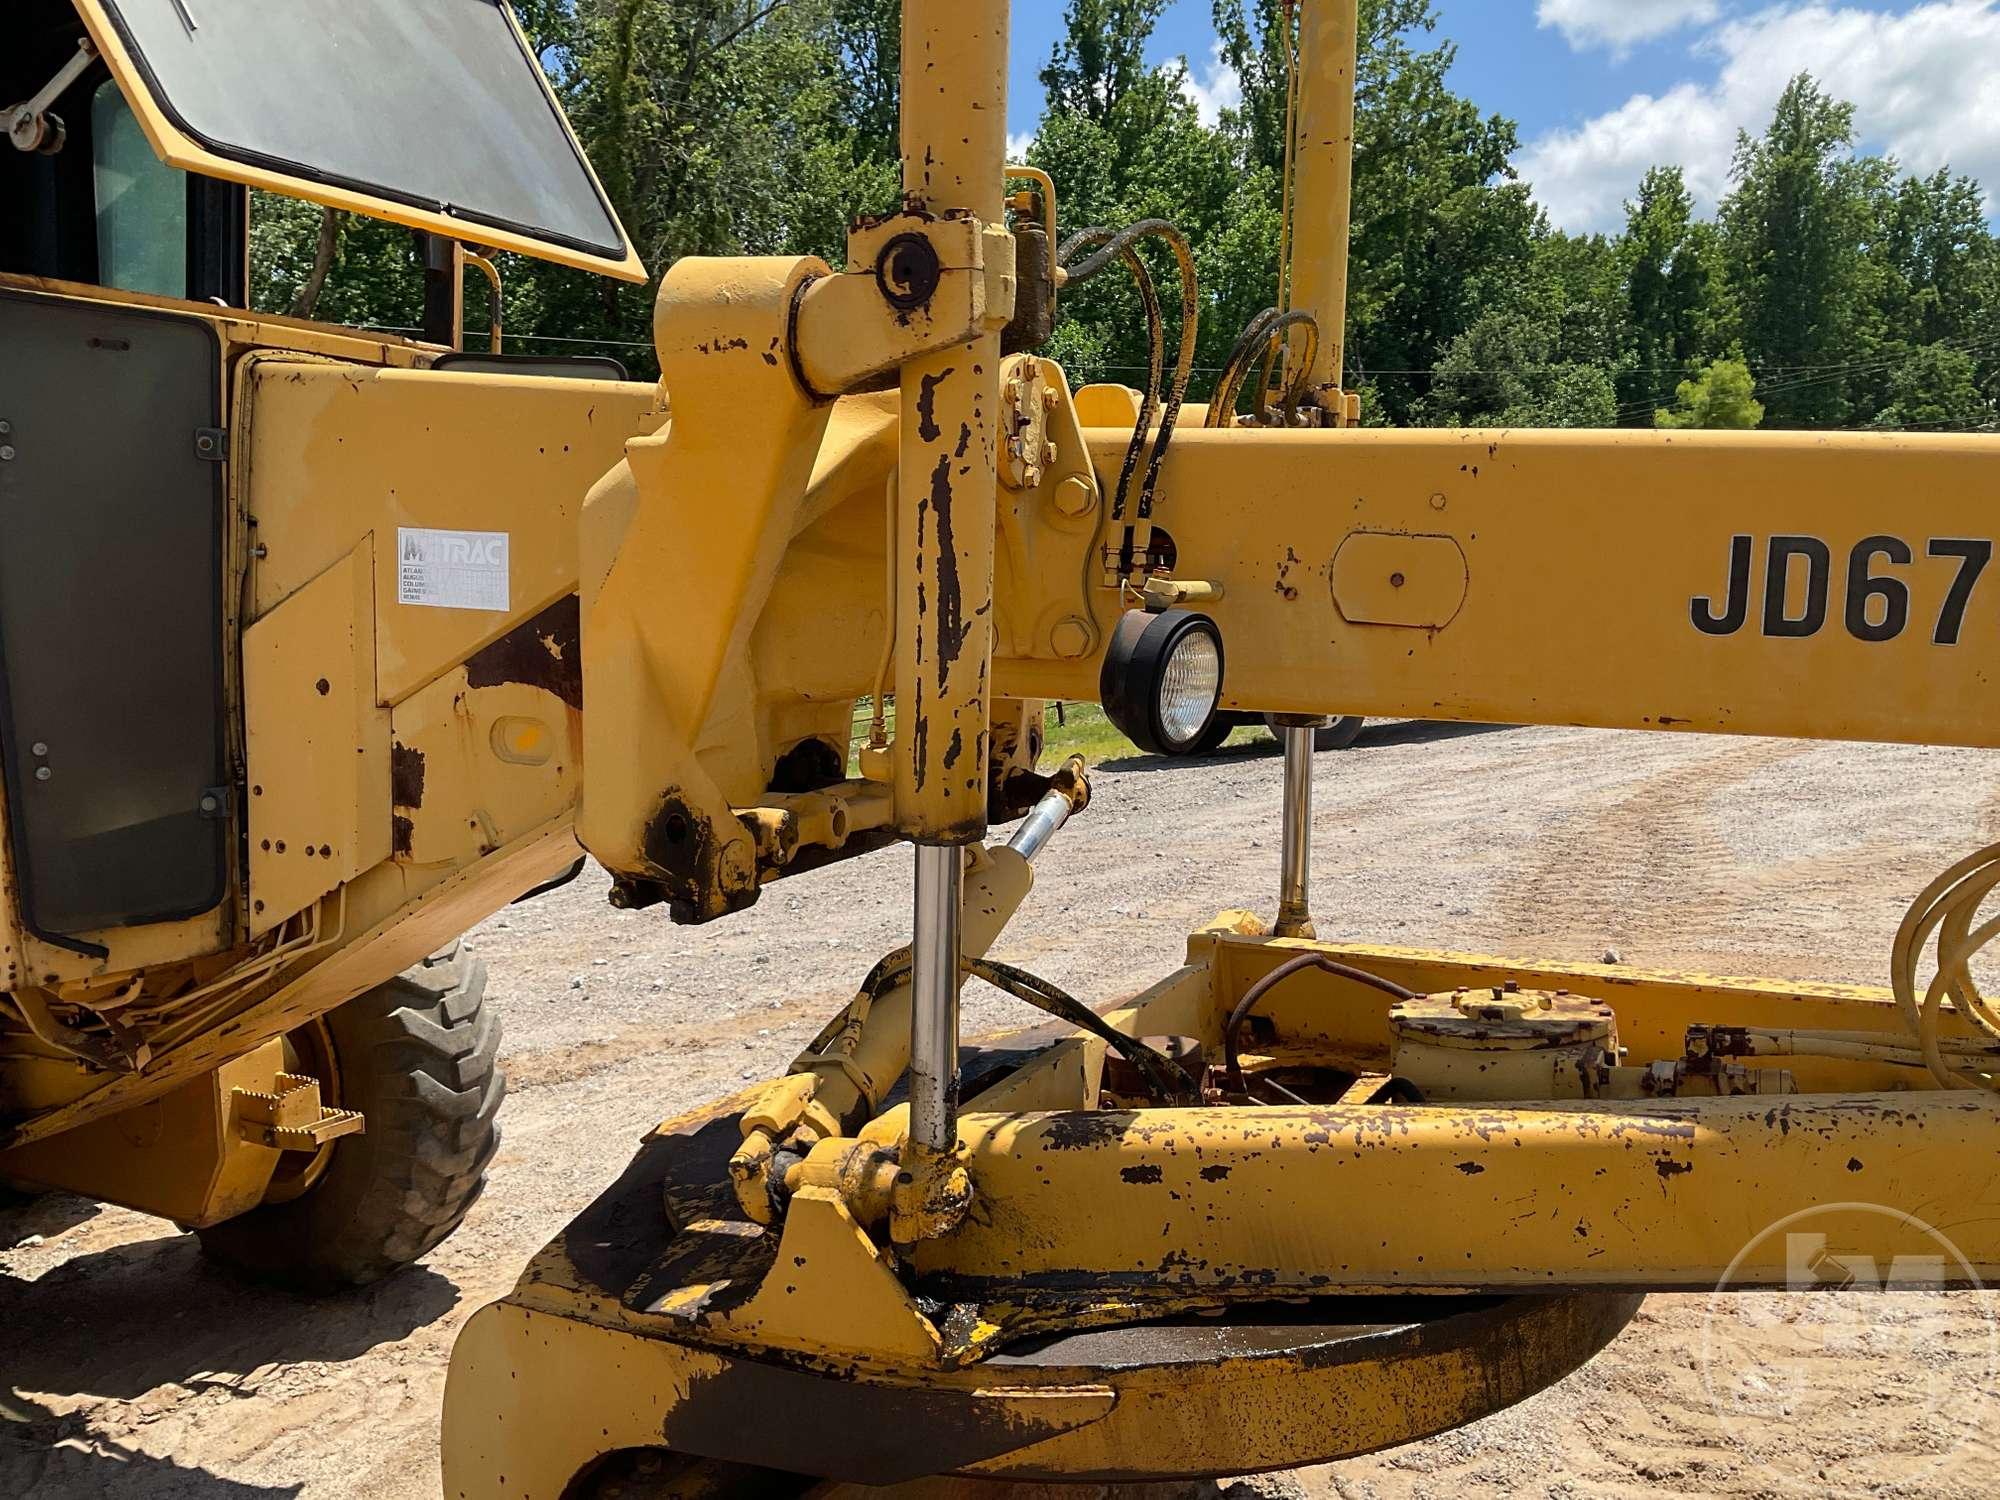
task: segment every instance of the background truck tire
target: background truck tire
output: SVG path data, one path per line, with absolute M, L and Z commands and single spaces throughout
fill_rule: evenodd
M 1313 746 L 1315 752 L 1345 750 L 1352 747 L 1367 722 L 1364 716 L 1342 716 L 1334 718 L 1324 726 L 1314 731 Z M 1278 725 L 1267 715 L 1263 721 L 1272 734 L 1282 742 L 1282 736 Z
M 366 1130 L 332 1143 L 330 1158 L 311 1185 L 290 1201 L 272 1202 L 199 1233 L 205 1252 L 257 1277 L 312 1291 L 363 1285 L 415 1261 L 453 1232 L 478 1197 L 501 1137 L 496 1118 L 506 1085 L 498 1063 L 499 1017 L 483 1007 L 486 967 L 456 944 L 335 1010 L 324 1020 L 339 1079 L 330 1103 L 365 1113 Z
M 1353 746 L 1367 721 L 1361 716 L 1344 716 L 1335 719 L 1327 726 L 1314 732 L 1314 747 L 1316 751 L 1345 750 Z

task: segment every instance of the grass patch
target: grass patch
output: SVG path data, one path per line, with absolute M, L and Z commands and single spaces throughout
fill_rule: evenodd
M 1082 754 L 1088 764 L 1139 757 L 1142 752 L 1112 724 L 1099 704 L 1069 703 L 1064 705 L 1060 719 L 1055 705 L 1048 706 L 1043 770 L 1075 754 Z M 1239 746 L 1273 739 L 1262 726 L 1248 726 L 1234 730 L 1224 745 Z
M 1099 704 L 1072 702 L 1060 708 L 1051 702 L 1046 711 L 1044 752 L 1041 764 L 1045 773 L 1072 755 L 1081 754 L 1089 765 L 1142 757 L 1137 747 L 1113 725 Z M 1273 739 L 1263 726 L 1248 726 L 1235 730 L 1225 743 L 1229 747 L 1241 746 Z M 850 752 L 849 775 L 858 774 L 858 746 L 866 737 L 869 713 L 865 704 L 857 711 L 854 745 Z M 893 737 L 895 717 L 893 700 L 887 716 L 888 729 Z

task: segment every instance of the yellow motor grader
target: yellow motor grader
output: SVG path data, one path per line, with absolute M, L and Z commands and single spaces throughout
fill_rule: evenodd
M 1274 306 L 1242 332 L 1207 407 L 1185 405 L 1200 298 L 1187 240 L 1169 223 L 1057 229 L 1059 183 L 1006 161 L 1007 0 L 904 0 L 901 211 L 854 225 L 843 269 L 812 259 L 683 259 L 664 276 L 653 329 L 672 420 L 636 439 L 584 502 L 579 546 L 585 773 L 578 837 L 614 876 L 613 901 L 699 923 L 745 911 L 774 880 L 901 839 L 916 844 L 910 945 L 884 956 L 783 1076 L 653 1129 L 626 1171 L 459 1334 L 443 1414 L 444 1492 L 455 1498 L 807 1493 L 819 1481 L 885 1486 L 926 1477 L 1095 1481 L 1212 1476 L 1300 1465 L 1414 1440 L 1520 1401 L 1593 1356 L 1653 1289 L 1793 1286 L 1803 1257 L 1785 1226 L 1811 1214 L 1814 1267 L 1873 1264 L 1893 1283 L 1975 1284 L 2000 1267 L 2000 1013 L 1971 978 L 2000 850 L 1972 856 L 1916 898 L 1879 991 L 1316 941 L 1309 896 L 1312 735 L 1330 713 L 1988 746 L 2000 597 L 1989 584 L 2000 438 L 1884 435 L 1363 430 L 1341 380 L 1357 29 L 1355 0 L 1299 0 L 1295 18 L 1288 271 Z M 1095 699 L 1145 748 L 1191 744 L 1221 712 L 1278 715 L 1286 750 L 1276 910 L 1226 913 L 1190 937 L 1180 964 L 1136 996 L 1078 998 L 1004 960 L 1006 921 L 1032 898 L 1034 856 L 1088 800 L 1081 767 L 1036 767 L 1038 703 Z M 1137 277 L 1155 351 L 1147 388 L 1083 387 L 1036 351 L 1064 288 L 1100 274 Z M 961 1046 L 958 996 L 970 975 L 1042 1013 L 1043 1030 Z M 852 767 L 843 752 L 851 704 L 886 701 Z
M 351 1271 L 313 1215 L 357 1177 L 406 1204 L 410 1170 L 477 1177 L 484 1095 L 443 1066 L 474 997 L 417 964 L 471 922 L 595 855 L 620 906 L 697 924 L 746 913 L 771 883 L 904 840 L 917 846 L 910 945 L 884 956 L 785 1075 L 649 1131 L 628 1169 L 459 1335 L 443 1415 L 444 1492 L 456 1498 L 802 1493 L 822 1480 L 1167 1478 L 1281 1468 L 1410 1441 L 1524 1399 L 1595 1354 L 1655 1288 L 1787 1286 L 1795 1266 L 1774 1226 L 1813 1211 L 1825 1253 L 1932 1263 L 1939 1203 L 1955 1250 L 1941 1283 L 1972 1284 L 2000 1267 L 2000 1015 L 1971 980 L 2000 853 L 1973 855 L 1917 897 L 1879 991 L 1318 942 L 1309 897 L 1313 733 L 1333 713 L 1990 746 L 1994 438 L 1362 430 L 1341 379 L 1356 23 L 1354 0 L 1299 3 L 1286 276 L 1203 407 L 1186 403 L 1201 296 L 1186 239 L 1165 222 L 1058 230 L 1058 183 L 1005 160 L 1007 0 L 905 0 L 902 207 L 853 226 L 843 269 L 810 258 L 684 259 L 664 277 L 654 321 L 660 388 L 452 364 L 432 348 L 204 307 L 195 280 L 144 296 L 4 250 L 1 396 L 0 525 L 0 576 L 7 836 L 1 1171 L 256 1236 L 261 1255 Z M 376 95 L 315 104 L 300 8 L 253 0 L 75 0 L 89 49 L 168 166 L 378 214 L 437 235 L 443 292 L 468 240 L 632 276 L 637 267 L 504 10 L 483 0 L 348 0 L 334 25 Z M 1040 703 L 1095 699 L 1145 748 L 1183 749 L 1226 713 L 1278 715 L 1286 749 L 1275 913 L 1223 913 L 1140 995 L 1081 999 L 999 957 L 1041 850 L 1089 800 L 1082 766 L 1041 767 Z M 1137 278 L 1155 357 L 1147 386 L 1075 388 L 1042 348 L 1064 288 L 1103 274 Z M 32 171 L 76 29 L 57 6 L 8 131 Z M 957 997 L 971 975 L 1037 1011 L 1040 1029 L 961 1045 Z M 1183 312 L 1171 352 L 1155 273 L 1168 265 Z M 855 704 L 874 719 L 850 758 Z

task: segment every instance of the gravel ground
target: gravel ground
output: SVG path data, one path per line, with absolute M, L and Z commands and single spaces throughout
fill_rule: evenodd
M 460 1232 L 408 1275 L 326 1303 L 246 1288 L 205 1265 L 192 1238 L 156 1221 L 58 1196 L 0 1215 L 0 1268 L 0 1495 L 51 1497 L 434 1497 L 438 1489 L 435 1433 L 448 1350 L 465 1316 L 506 1291 L 526 1259 L 623 1167 L 640 1132 L 659 1119 L 784 1065 L 880 953 L 906 939 L 910 860 L 904 850 L 788 882 L 745 917 L 697 931 L 608 908 L 600 875 L 487 922 L 470 939 L 490 964 L 513 1090 L 490 1188 Z M 1320 757 L 1315 908 L 1325 936 L 1593 961 L 1612 948 L 1634 965 L 1880 982 L 1901 908 L 1946 862 L 2000 835 L 1993 757 L 1977 752 L 1395 723 L 1372 725 L 1354 751 Z M 1551 1392 L 1458 1434 L 1329 1468 L 1165 1494 L 1341 1496 L 1986 1495 L 2000 1408 L 1990 1299 L 1968 1294 L 1910 1300 L 1896 1318 L 1860 1309 L 1833 1338 L 1784 1297 L 1736 1298 L 1718 1326 L 1704 1324 L 1705 1298 L 1656 1298 L 1607 1353 Z M 1041 859 L 1038 890 L 997 951 L 1094 1000 L 1126 992 L 1177 963 L 1185 930 L 1229 906 L 1269 907 L 1275 896 L 1279 759 L 1268 744 L 1191 767 L 1136 761 L 1103 769 L 1094 806 Z M 1725 1423 L 1709 1398 L 1700 1346 L 1718 1333 L 1741 1353 L 1731 1368 L 1785 1372 L 1776 1421 Z M 1020 1019 L 1013 1004 L 987 990 L 967 997 L 970 1031 Z

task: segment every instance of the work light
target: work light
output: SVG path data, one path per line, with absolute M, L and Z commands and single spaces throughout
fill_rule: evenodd
M 1101 701 L 1109 719 L 1141 749 L 1154 754 L 1183 754 L 1207 730 L 1219 706 L 1223 683 L 1224 655 L 1220 632 L 1209 617 L 1178 609 L 1156 614 L 1134 611 L 1124 616 L 1114 631 L 1100 677 Z

